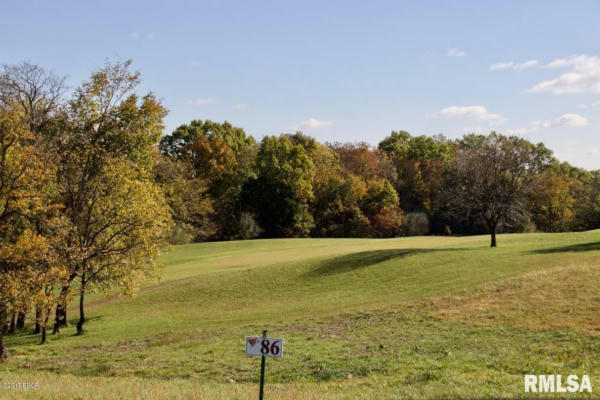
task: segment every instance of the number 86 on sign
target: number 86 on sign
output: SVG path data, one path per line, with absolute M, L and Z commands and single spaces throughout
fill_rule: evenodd
M 275 357 L 279 358 L 282 357 L 283 351 L 283 339 L 277 338 L 249 337 L 246 337 L 246 355 L 251 356 L 256 356 Z

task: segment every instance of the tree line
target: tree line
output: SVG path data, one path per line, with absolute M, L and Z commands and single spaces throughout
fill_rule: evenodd
M 159 251 L 166 245 L 201 241 L 291 237 L 358 237 L 381 238 L 416 235 L 491 234 L 491 247 L 496 246 L 496 232 L 588 230 L 600 227 L 600 171 L 588 171 L 557 161 L 543 144 L 493 132 L 488 135 L 469 134 L 453 141 L 443 136 L 414 136 L 404 131 L 394 131 L 376 146 L 365 143 L 321 143 L 301 132 L 265 136 L 259 141 L 231 123 L 194 120 L 163 136 L 166 109 L 152 93 L 138 94 L 140 78 L 128 62 L 106 63 L 70 93 L 63 78 L 39 66 L 28 63 L 3 66 L 0 75 L 0 361 L 8 356 L 2 338 L 31 322 L 45 343 L 48 327 L 55 333 L 68 324 L 67 307 L 75 295 L 79 300 L 78 333 L 84 333 L 85 297 L 90 290 L 134 294 L 142 281 L 160 277 Z
M 495 233 L 501 232 L 564 231 L 597 229 L 600 225 L 600 171 L 588 171 L 557 160 L 543 143 L 534 144 L 525 139 L 492 132 L 488 135 L 469 134 L 453 141 L 443 136 L 414 136 L 405 131 L 394 131 L 376 146 L 365 143 L 320 143 L 301 132 L 267 136 L 258 141 L 230 123 L 195 120 L 180 126 L 160 141 L 160 161 L 156 168 L 156 179 L 165 191 L 176 224 L 170 240 L 174 243 L 186 243 L 191 241 L 286 237 L 363 237 L 380 238 L 432 234 L 442 235 L 491 233 L 491 246 L 496 246 Z

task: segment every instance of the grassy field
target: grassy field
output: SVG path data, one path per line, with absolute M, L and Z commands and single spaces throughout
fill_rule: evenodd
M 584 233 L 499 235 L 499 248 L 489 249 L 487 236 L 467 237 L 422 237 L 381 240 L 359 239 L 288 239 L 196 244 L 176 247 L 162 257 L 166 266 L 162 282 L 147 286 L 134 298 L 91 299 L 85 335 L 75 337 L 73 325 L 48 339 L 49 343 L 40 347 L 38 337 L 26 332 L 6 338 L 11 359 L 0 367 L 0 382 L 38 382 L 38 389 L 0 389 L 0 398 L 68 399 L 73 398 L 175 398 L 242 399 L 257 398 L 260 359 L 244 356 L 245 335 L 258 335 L 266 328 L 271 336 L 285 338 L 285 358 L 267 360 L 266 399 L 525 398 L 523 374 L 589 374 L 595 393 L 571 394 L 567 397 L 593 397 L 600 389 L 600 230 Z

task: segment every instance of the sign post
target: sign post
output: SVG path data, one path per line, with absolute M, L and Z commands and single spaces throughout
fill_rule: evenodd
M 283 354 L 283 339 L 277 338 L 267 338 L 267 331 L 264 329 L 262 337 L 246 337 L 246 355 L 251 356 L 261 356 L 260 388 L 259 389 L 259 400 L 263 400 L 264 390 L 264 379 L 266 363 L 266 357 L 272 357 L 281 358 Z
M 265 355 L 261 355 L 261 366 L 260 379 L 259 400 L 263 400 L 264 386 L 264 375 L 265 371 L 266 359 Z M 265 329 L 263 332 L 263 339 L 266 339 L 267 335 L 267 331 Z

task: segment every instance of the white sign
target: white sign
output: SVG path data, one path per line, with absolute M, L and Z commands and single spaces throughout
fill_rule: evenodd
M 277 338 L 249 337 L 246 337 L 246 355 L 251 356 L 256 356 L 275 357 L 279 358 L 282 357 L 283 351 L 283 339 Z

